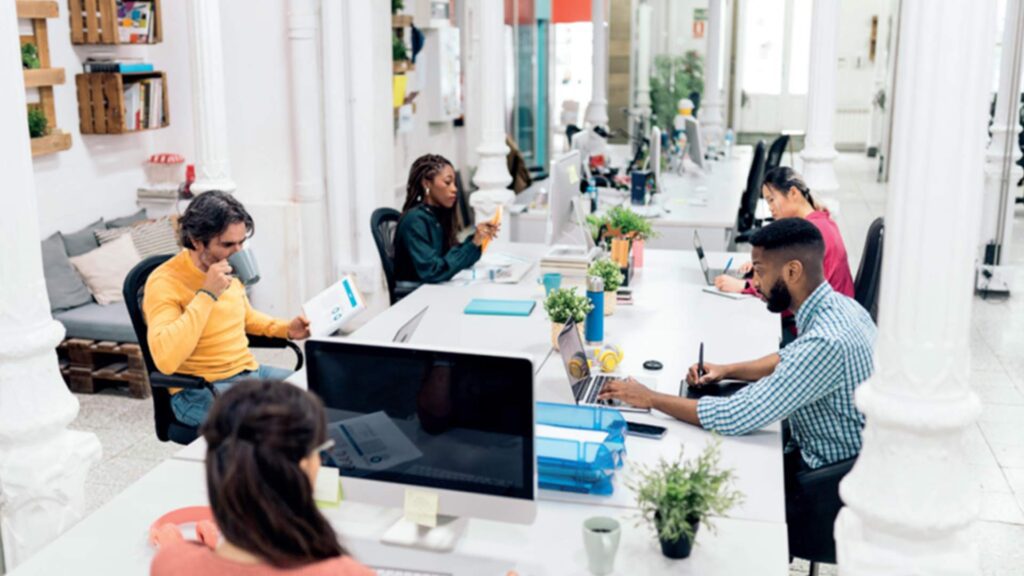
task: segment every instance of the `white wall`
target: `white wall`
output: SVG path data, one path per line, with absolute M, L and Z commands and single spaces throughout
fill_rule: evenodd
M 34 158 L 34 165 L 40 232 L 44 238 L 57 230 L 73 231 L 101 217 L 111 218 L 126 215 L 138 209 L 135 200 L 136 188 L 145 182 L 143 163 L 152 153 L 171 152 L 183 154 L 190 162 L 193 156 L 186 4 L 179 1 L 163 2 L 164 42 L 153 46 L 92 47 L 71 45 L 67 3 L 58 1 L 61 16 L 48 20 L 51 66 L 65 68 L 66 84 L 54 88 L 58 127 L 72 135 L 72 147 L 66 151 Z M 75 89 L 75 75 L 82 72 L 82 61 L 95 52 L 113 52 L 119 55 L 142 57 L 167 73 L 170 124 L 168 128 L 135 134 L 119 135 L 81 135 L 79 131 L 78 101 Z
M 707 29 L 705 24 L 704 38 L 694 39 L 692 28 L 694 9 L 699 8 L 708 9 L 708 0 L 649 0 L 652 7 L 652 55 L 681 55 L 691 50 L 695 50 L 702 55 L 706 52 Z

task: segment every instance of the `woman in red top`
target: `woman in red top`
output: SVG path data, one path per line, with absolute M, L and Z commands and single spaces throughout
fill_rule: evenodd
M 821 232 L 825 245 L 823 268 L 826 279 L 834 290 L 849 297 L 854 297 L 854 285 L 849 265 L 846 248 L 837 226 L 827 211 L 818 207 L 802 177 L 791 168 L 780 166 L 770 171 L 765 175 L 762 187 L 762 193 L 774 219 L 797 217 L 811 221 Z M 715 284 L 718 289 L 725 292 L 741 292 L 751 294 L 759 294 L 749 281 L 721 274 L 715 280 Z M 752 268 L 749 262 L 739 268 L 741 273 L 746 274 Z
M 164 534 L 157 538 L 160 548 L 151 565 L 151 576 L 189 575 L 267 576 L 286 573 L 295 576 L 371 576 L 375 573 L 351 558 L 314 502 L 313 489 L 320 466 L 319 451 L 327 439 L 324 407 L 314 395 L 283 382 L 254 380 L 237 384 L 217 398 L 201 431 L 208 446 L 205 464 L 209 502 L 221 537 L 215 549 Z

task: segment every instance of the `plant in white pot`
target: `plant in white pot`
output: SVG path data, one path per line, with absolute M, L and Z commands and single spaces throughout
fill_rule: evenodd
M 588 270 L 588 275 L 600 277 L 602 279 L 604 287 L 604 304 L 603 308 L 605 316 L 610 316 L 615 312 L 617 297 L 617 291 L 624 279 L 624 277 L 618 264 L 609 258 L 601 258 L 592 263 Z
M 720 442 L 716 437 L 698 457 L 684 462 L 682 450 L 675 461 L 669 462 L 663 459 L 654 467 L 638 466 L 638 476 L 628 484 L 635 492 L 642 519 L 648 523 L 657 533 L 665 557 L 676 559 L 689 557 L 701 521 L 713 532 L 714 527 L 709 520 L 710 515 L 723 515 L 734 506 L 742 501 L 743 495 L 731 487 L 735 476 L 732 470 L 721 470 L 719 466 L 720 454 Z
M 544 307 L 552 323 L 551 330 L 552 345 L 555 350 L 559 349 L 557 340 L 564 324 L 571 319 L 575 321 L 582 338 L 583 322 L 593 306 L 587 296 L 576 292 L 576 287 L 570 288 L 558 288 L 551 291 L 544 302 Z

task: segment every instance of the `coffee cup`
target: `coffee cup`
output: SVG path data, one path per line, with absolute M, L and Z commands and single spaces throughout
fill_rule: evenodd
M 232 274 L 237 277 L 244 286 L 250 286 L 256 283 L 260 280 L 260 275 L 259 268 L 253 253 L 249 249 L 245 249 L 231 255 L 227 260 L 232 269 Z
M 610 574 L 614 571 L 614 563 L 621 535 L 620 523 L 615 519 L 608 517 L 592 517 L 583 522 L 583 536 L 589 571 L 596 576 L 604 576 Z
M 537 280 L 544 285 L 545 292 L 545 296 L 548 296 L 554 290 L 561 286 L 562 277 L 561 273 L 554 272 L 556 273 L 545 273 Z

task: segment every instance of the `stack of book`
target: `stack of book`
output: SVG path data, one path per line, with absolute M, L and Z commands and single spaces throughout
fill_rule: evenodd
M 147 78 L 124 84 L 124 114 L 126 130 L 139 130 L 155 128 L 159 128 L 164 125 L 163 110 L 163 90 L 161 78 Z
M 582 246 L 575 246 L 555 245 L 540 259 L 540 268 L 541 274 L 548 273 L 560 273 L 563 277 L 576 278 L 585 278 L 590 264 L 594 259 L 600 255 L 600 248 L 586 249 Z
M 132 1 L 122 0 L 117 2 L 119 39 L 122 44 L 149 44 L 153 36 L 153 31 L 155 11 L 152 0 L 138 0 Z
M 107 55 L 95 55 L 86 59 L 82 66 L 85 73 L 128 73 L 151 72 L 155 69 L 152 64 L 142 62 L 141 58 L 133 58 L 121 57 L 117 58 Z

